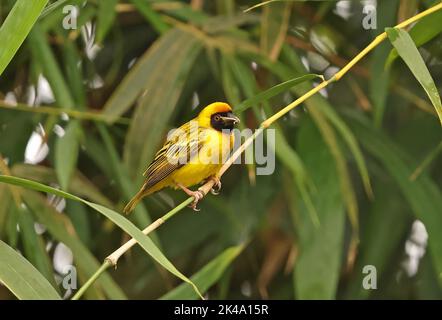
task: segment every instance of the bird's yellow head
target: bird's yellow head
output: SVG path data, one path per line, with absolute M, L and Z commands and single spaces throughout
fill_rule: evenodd
M 232 112 L 232 108 L 226 103 L 220 102 L 215 102 L 205 107 L 198 115 L 197 119 L 199 126 L 207 128 L 212 128 L 219 131 L 227 130 L 228 131 L 232 130 L 236 124 L 240 122 L 239 118 L 235 116 Z

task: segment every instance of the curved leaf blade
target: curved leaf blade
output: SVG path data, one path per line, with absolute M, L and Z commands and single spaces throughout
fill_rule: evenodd
M 441 21 L 442 17 L 442 11 L 437 11 L 432 14 L 425 17 L 418 21 L 408 32 L 410 36 L 413 40 L 416 46 L 419 47 L 425 44 L 434 38 L 442 32 L 442 25 Z M 385 65 L 389 66 L 393 63 L 398 56 L 397 49 L 393 48 L 390 52 L 389 56 Z
M 358 136 L 363 146 L 380 161 L 389 172 L 399 186 L 405 198 L 409 204 L 417 219 L 421 220 L 424 224 L 427 230 L 428 234 L 429 247 L 435 268 L 439 275 L 439 283 L 442 284 L 442 234 L 439 227 L 442 226 L 442 197 L 438 187 L 427 174 L 424 173 L 414 181 L 410 181 L 409 177 L 412 173 L 416 165 L 404 151 L 400 148 L 387 136 L 371 127 L 366 119 L 354 115 L 350 115 L 352 121 L 349 123 L 353 130 Z
M 144 73 L 142 82 L 144 93 L 138 102 L 126 140 L 124 151 L 124 162 L 129 170 L 132 177 L 137 176 L 141 178 L 141 174 L 156 152 L 156 148 L 163 138 L 164 132 L 175 110 L 187 79 L 190 74 L 195 61 L 202 48 L 202 42 L 189 32 L 173 29 L 159 39 L 163 43 L 156 53 L 156 60 L 153 56 L 144 62 L 151 67 L 147 81 Z M 166 46 L 164 41 L 171 37 L 172 43 Z
M 61 299 L 54 288 L 51 285 L 37 270 L 37 269 L 17 252 L 2 241 L 0 239 L 0 279 L 7 288 L 19 299 L 34 300 L 59 300 Z
M 244 248 L 244 244 L 232 247 L 227 249 L 206 265 L 190 279 L 200 288 L 202 293 L 206 292 L 223 274 L 226 269 L 241 252 Z M 198 297 L 192 289 L 191 287 L 184 283 L 183 283 L 160 298 L 162 300 L 179 300 L 183 299 L 187 300 L 194 299 Z
M 386 31 L 390 41 L 415 77 L 424 89 L 426 92 L 436 110 L 442 126 L 442 102 L 438 90 L 430 73 L 423 59 L 409 34 L 404 30 L 392 28 L 387 28 Z
M 339 172 L 334 163 L 334 157 L 329 149 L 321 131 L 311 121 L 304 123 L 300 130 L 297 143 L 297 148 L 301 157 L 305 160 L 305 164 L 318 191 L 312 197 L 319 215 L 320 225 L 316 227 L 307 216 L 307 205 L 304 201 L 300 202 L 298 209 L 294 208 L 291 210 L 299 212 L 299 218 L 294 217 L 294 223 L 298 233 L 299 256 L 294 269 L 294 283 L 296 298 L 301 299 L 332 299 L 336 298 L 338 284 L 342 261 L 341 257 L 343 249 L 345 225 L 345 214 L 343 197 L 338 176 Z
M 267 101 L 271 98 L 292 88 L 299 84 L 304 82 L 313 80 L 317 78 L 322 78 L 322 76 L 317 74 L 309 74 L 299 77 L 283 82 L 268 89 L 250 98 L 245 100 L 235 107 L 235 112 L 239 113 L 243 112 L 254 105 L 262 102 Z
M 33 191 L 26 190 L 24 198 L 27 206 L 31 209 L 38 222 L 44 225 L 52 236 L 57 240 L 69 247 L 73 254 L 74 258 L 74 262 L 79 269 L 83 272 L 86 277 L 91 277 L 100 266 L 100 264 L 85 245 L 83 244 L 75 233 L 71 231 L 74 227 L 66 215 L 58 212 L 51 206 L 47 202 L 42 196 Z M 121 300 L 127 298 L 121 289 L 112 278 L 109 273 L 105 272 L 96 282 L 108 298 Z
M 70 183 L 72 177 L 76 168 L 79 152 L 80 146 L 78 137 L 80 128 L 78 121 L 72 121 L 68 126 L 65 133 L 62 137 L 57 139 L 55 146 L 55 168 L 58 179 L 62 189 L 66 191 Z
M 1 75 L 12 59 L 24 41 L 48 1 L 49 0 L 35 0 L 31 1 L 25 0 L 18 0 L 11 11 L 0 29 L 0 43 L 2 44 L 0 48 L 0 75 Z
M 69 193 L 29 180 L 10 176 L 0 175 L 0 182 L 6 183 L 53 194 L 66 198 L 82 202 L 102 214 L 118 226 L 138 242 L 143 249 L 156 261 L 170 272 L 182 280 L 190 284 L 198 294 L 202 299 L 202 297 L 198 289 L 194 283 L 180 272 L 175 267 L 164 255 L 153 242 L 150 238 L 143 234 L 134 224 L 117 212 L 95 203 L 89 202 Z

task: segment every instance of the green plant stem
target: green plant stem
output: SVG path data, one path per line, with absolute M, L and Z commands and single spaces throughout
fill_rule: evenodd
M 34 107 L 24 104 L 19 104 L 13 105 L 9 104 L 3 100 L 0 100 L 0 108 L 19 111 L 37 113 L 45 114 L 50 115 L 60 116 L 64 113 L 70 117 L 81 120 L 87 120 L 94 121 L 107 122 L 107 118 L 103 114 L 96 112 L 79 111 L 71 109 L 55 107 L 43 106 Z M 130 118 L 119 118 L 114 121 L 117 123 L 128 125 L 130 124 Z
M 382 42 L 388 37 L 385 32 L 380 35 L 343 68 L 330 79 L 322 82 L 299 98 L 285 107 L 263 122 L 253 135 L 248 138 L 233 154 L 220 169 L 218 176 L 221 177 L 234 162 L 262 132 L 276 121 L 327 86 L 331 83 L 339 80 L 355 65 Z M 116 266 L 118 259 L 136 243 L 135 239 L 131 239 L 113 253 L 106 258 L 105 262 L 99 270 L 82 286 L 74 297 L 78 299 L 99 276 L 104 271 L 110 266 Z M 189 198 L 167 213 L 144 229 L 143 233 L 147 235 L 183 209 L 194 200 L 193 196 Z M 442 9 L 442 2 L 437 5 L 397 25 L 396 28 L 403 28 L 430 14 Z M 211 190 L 214 184 L 214 180 L 210 180 L 198 189 L 206 195 Z
M 110 261 L 105 260 L 101 266 L 88 280 L 77 292 L 72 298 L 72 300 L 78 300 L 84 293 L 99 277 L 102 273 L 108 269 L 111 265 L 109 262 Z

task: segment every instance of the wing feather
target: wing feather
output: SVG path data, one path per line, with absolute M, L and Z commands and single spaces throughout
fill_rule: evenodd
M 180 127 L 176 134 L 172 134 L 170 138 L 165 143 L 161 149 L 157 152 L 154 159 L 143 174 L 146 178 L 144 189 L 149 189 L 169 176 L 171 173 L 185 165 L 194 156 L 199 152 L 204 143 L 204 130 L 198 126 L 193 125 L 189 122 Z

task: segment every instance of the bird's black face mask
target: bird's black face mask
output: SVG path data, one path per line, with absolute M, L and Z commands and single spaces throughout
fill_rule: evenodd
M 211 126 L 216 130 L 221 131 L 225 130 L 229 131 L 233 130 L 234 126 L 238 123 L 240 122 L 239 118 L 235 116 L 232 112 L 219 112 L 221 113 L 216 113 L 211 116 Z

